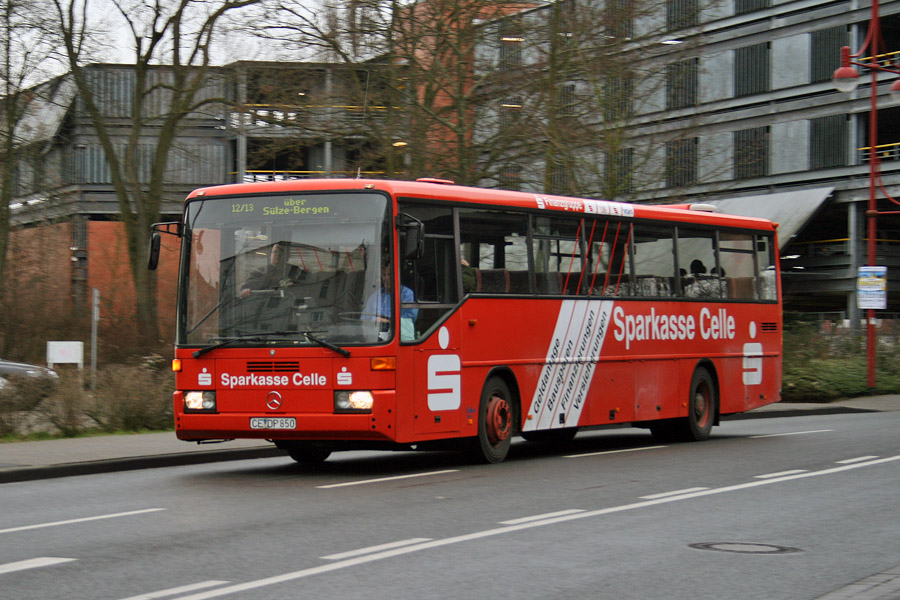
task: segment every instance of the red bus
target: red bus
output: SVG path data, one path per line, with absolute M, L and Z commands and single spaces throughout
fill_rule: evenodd
M 182 222 L 154 225 L 154 244 L 162 230 L 182 237 L 175 357 L 175 427 L 179 439 L 198 442 L 242 438 L 268 439 L 298 461 L 321 461 L 337 450 L 464 446 L 480 460 L 497 463 L 506 457 L 513 435 L 530 440 L 567 440 L 582 428 L 630 422 L 663 439 L 704 440 L 722 415 L 743 412 L 780 399 L 782 326 L 775 223 L 766 220 L 717 214 L 704 205 L 653 206 L 467 187 L 437 180 L 403 181 L 328 179 L 228 185 L 197 190 L 186 199 Z

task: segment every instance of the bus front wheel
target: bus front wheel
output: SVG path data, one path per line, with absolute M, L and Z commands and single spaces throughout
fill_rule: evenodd
M 666 420 L 654 422 L 649 425 L 652 435 L 661 441 L 702 441 L 709 438 L 714 424 L 718 401 L 717 389 L 711 375 L 707 369 L 700 367 L 695 370 L 690 384 L 688 402 L 688 416 L 683 418 Z
M 492 463 L 502 462 L 506 457 L 510 447 L 513 430 L 514 413 L 513 402 L 508 386 L 502 378 L 496 376 L 488 378 L 483 389 L 480 402 L 478 425 L 478 435 L 474 443 L 472 450 L 473 457 L 481 462 Z
M 324 446 L 309 442 L 284 442 L 276 444 L 279 448 L 287 452 L 294 461 L 304 464 L 316 464 L 324 462 L 331 455 L 331 450 Z

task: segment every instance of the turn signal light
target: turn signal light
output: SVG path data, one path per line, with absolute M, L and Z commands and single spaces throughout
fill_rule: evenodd
M 171 367 L 173 372 L 181 372 L 183 367 L 181 359 L 176 358 L 172 360 L 172 364 Z
M 392 356 L 386 357 L 372 357 L 370 360 L 370 369 L 374 371 L 385 370 L 396 370 L 396 357 Z

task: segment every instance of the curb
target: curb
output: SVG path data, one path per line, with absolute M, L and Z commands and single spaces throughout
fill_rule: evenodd
M 753 411 L 722 416 L 721 420 L 725 421 L 788 417 L 819 415 L 828 415 L 862 413 L 881 412 L 880 410 L 858 408 L 842 406 L 836 406 L 832 407 L 821 407 L 813 409 L 797 409 Z
M 40 466 L 17 467 L 0 469 L 0 484 L 92 474 L 108 473 L 155 468 L 263 458 L 282 457 L 287 454 L 274 447 L 192 452 L 132 457 Z

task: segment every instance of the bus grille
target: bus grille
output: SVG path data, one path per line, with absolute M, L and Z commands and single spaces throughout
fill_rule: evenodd
M 299 361 L 247 361 L 247 372 L 256 373 L 283 372 L 295 372 L 299 370 Z
M 765 332 L 775 332 L 778 330 L 776 322 L 761 322 L 761 330 Z

